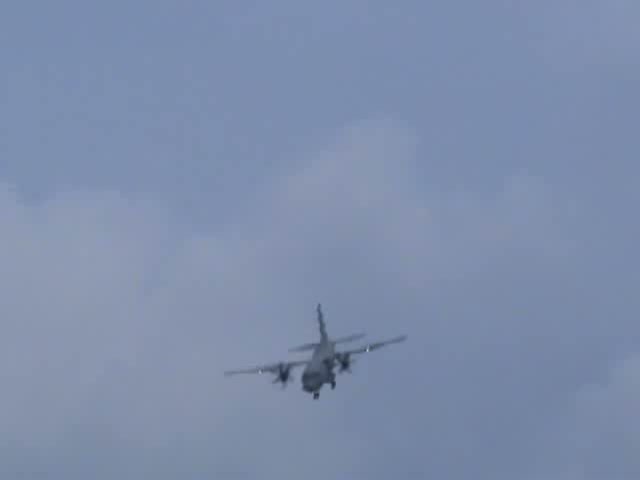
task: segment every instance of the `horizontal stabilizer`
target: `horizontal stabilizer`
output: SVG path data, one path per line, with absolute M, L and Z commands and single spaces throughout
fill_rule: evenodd
M 289 352 L 302 352 L 312 350 L 318 346 L 320 344 L 316 343 L 309 343 L 289 349 Z
M 358 333 L 360 334 L 355 334 L 337 339 L 333 341 L 333 342 L 337 344 L 342 343 L 346 343 L 358 340 L 363 338 L 367 334 L 363 333 Z

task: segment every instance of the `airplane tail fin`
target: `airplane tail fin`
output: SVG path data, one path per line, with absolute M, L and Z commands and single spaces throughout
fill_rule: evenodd
M 317 304 L 317 318 L 321 339 L 320 343 L 316 342 L 308 343 L 298 346 L 289 349 L 290 352 L 302 352 L 312 350 L 317 347 L 323 342 L 327 342 L 329 340 L 328 337 L 321 304 Z
M 317 306 L 317 317 L 321 339 L 324 341 L 328 340 L 328 337 L 321 304 L 319 303 Z

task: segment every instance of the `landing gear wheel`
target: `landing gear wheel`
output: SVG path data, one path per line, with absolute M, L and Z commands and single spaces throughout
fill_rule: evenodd
M 337 382 L 333 381 L 332 380 L 331 385 L 332 390 L 336 388 L 336 383 Z
M 316 400 L 319 398 L 319 392 L 315 392 L 313 395 L 313 399 Z

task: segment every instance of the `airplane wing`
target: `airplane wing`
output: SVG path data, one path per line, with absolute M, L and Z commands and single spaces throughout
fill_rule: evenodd
M 388 340 L 372 343 L 356 349 L 339 352 L 335 352 L 334 359 L 337 363 L 339 367 L 339 373 L 347 372 L 351 372 L 351 366 L 354 362 L 351 357 L 352 355 L 370 352 L 390 344 L 402 342 L 406 340 L 407 336 L 403 335 Z
M 280 362 L 262 366 L 254 367 L 246 369 L 233 370 L 225 371 L 223 376 L 230 376 L 240 374 L 256 374 L 271 373 L 278 374 L 281 370 L 286 369 L 288 370 L 298 366 L 305 365 L 309 363 L 308 359 L 307 361 L 302 361 Z
M 351 366 L 354 362 L 351 357 L 351 355 L 357 355 L 361 353 L 367 353 L 390 344 L 404 342 L 407 338 L 406 334 L 400 336 L 379 342 L 371 343 L 362 347 L 351 350 L 347 350 L 343 352 L 335 352 L 334 361 L 337 362 L 339 368 L 338 373 L 351 372 Z
M 383 347 L 390 344 L 403 342 L 407 339 L 407 335 L 402 335 L 391 339 L 373 343 L 364 346 L 357 349 L 339 352 L 340 355 L 348 355 L 366 353 Z

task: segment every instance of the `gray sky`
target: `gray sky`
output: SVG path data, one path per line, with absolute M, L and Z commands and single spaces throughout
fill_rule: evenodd
M 4 478 L 101 479 L 305 478 L 422 478 L 524 480 L 627 480 L 640 476 L 640 363 L 638 219 L 639 190 L 640 6 L 631 0 L 510 2 L 325 1 L 319 6 L 287 0 L 270 2 L 80 2 L 4 3 L 0 8 L 0 278 L 0 379 L 0 472 Z M 223 379 L 222 370 L 284 359 L 288 347 L 316 339 L 315 304 L 322 301 L 331 336 L 366 331 L 371 339 L 407 333 L 410 341 L 367 356 L 316 403 L 294 383 L 283 393 L 261 377 Z

